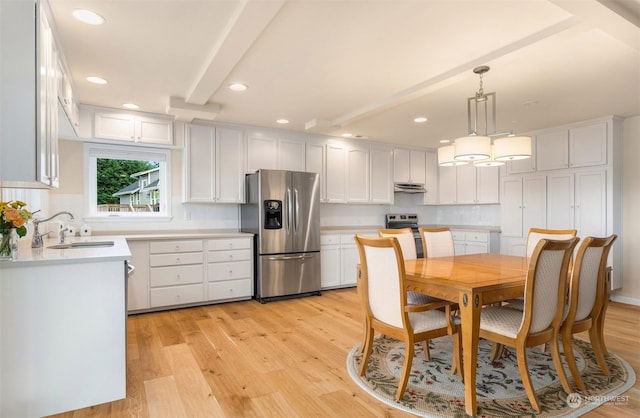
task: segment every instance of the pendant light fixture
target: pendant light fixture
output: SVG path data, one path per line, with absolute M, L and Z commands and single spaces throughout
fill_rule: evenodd
M 496 92 L 485 93 L 483 87 L 483 75 L 491 69 L 487 66 L 480 66 L 473 69 L 474 73 L 479 75 L 480 79 L 479 89 L 474 96 L 467 99 L 468 135 L 456 139 L 453 145 L 438 148 L 438 161 L 440 166 L 452 166 L 454 161 L 463 162 L 473 161 L 475 166 L 493 166 L 502 165 L 504 161 L 527 158 L 531 158 L 531 138 L 525 136 L 513 137 L 511 132 L 497 132 L 496 125 Z M 497 139 L 492 142 L 492 137 L 500 137 L 510 135 L 510 137 Z

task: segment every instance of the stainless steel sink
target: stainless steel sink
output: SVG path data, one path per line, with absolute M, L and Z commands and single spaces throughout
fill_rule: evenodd
M 51 245 L 46 248 L 57 249 L 81 248 L 104 247 L 114 246 L 114 241 L 90 241 L 86 242 L 76 242 Z

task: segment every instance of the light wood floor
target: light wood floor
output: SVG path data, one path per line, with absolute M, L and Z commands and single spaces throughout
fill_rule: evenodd
M 345 365 L 347 352 L 362 339 L 362 319 L 356 289 L 325 291 L 321 296 L 274 302 L 262 305 L 255 301 L 232 303 L 129 316 L 128 328 L 127 399 L 57 415 L 64 418 L 93 417 L 165 417 L 170 418 L 193 417 L 407 417 L 412 416 L 378 402 L 360 389 L 349 377 Z M 636 373 L 640 377 L 640 307 L 612 303 L 607 315 L 605 337 L 608 348 L 631 363 Z M 586 416 L 591 417 L 615 417 L 638 416 L 640 412 L 640 383 L 624 394 L 629 395 L 628 402 L 605 404 Z

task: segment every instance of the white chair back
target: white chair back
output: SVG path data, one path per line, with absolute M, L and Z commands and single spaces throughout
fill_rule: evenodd
M 455 255 L 454 243 L 451 231 L 445 231 L 434 232 L 424 231 L 422 232 L 423 238 L 427 252 L 424 256 L 430 258 L 451 256 Z
M 379 235 L 382 237 L 395 237 L 398 241 L 402 250 L 402 254 L 404 259 L 417 259 L 417 254 L 414 236 L 412 232 L 403 232 L 395 233 L 383 232 L 379 231 Z
M 532 228 L 531 229 L 528 234 L 527 241 L 526 255 L 530 259 L 536 246 L 541 239 L 558 240 L 565 240 L 570 239 L 576 236 L 576 230 L 547 230 Z

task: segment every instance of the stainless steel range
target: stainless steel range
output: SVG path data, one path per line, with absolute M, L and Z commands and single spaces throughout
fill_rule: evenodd
M 416 246 L 417 257 L 422 259 L 424 255 L 423 253 L 422 240 L 418 228 L 418 215 L 414 213 L 399 213 L 397 214 L 387 214 L 385 217 L 385 228 L 390 229 L 394 229 L 411 228 L 413 232 Z

